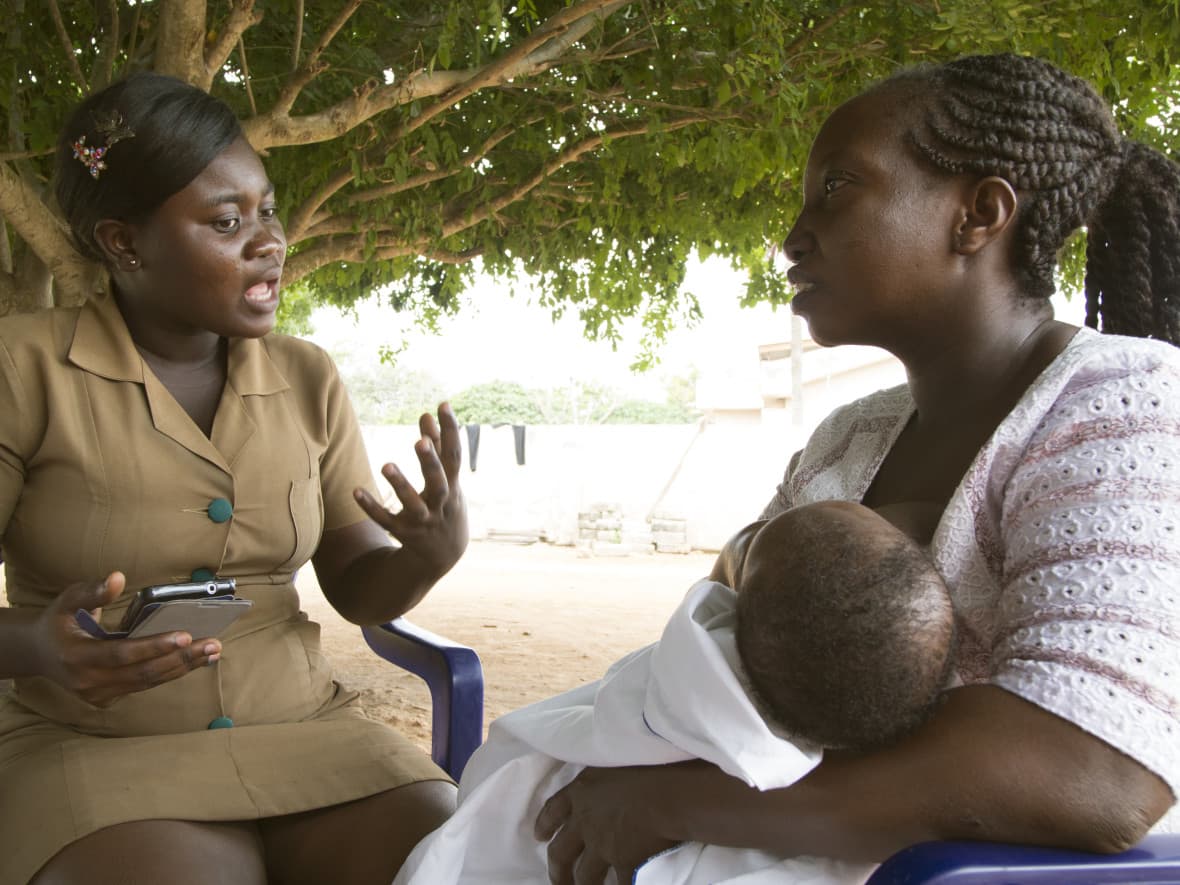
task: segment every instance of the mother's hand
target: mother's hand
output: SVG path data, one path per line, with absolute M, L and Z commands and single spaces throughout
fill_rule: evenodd
M 458 425 L 450 405 L 444 402 L 438 409 L 438 422 L 428 413 L 421 416 L 419 423 L 421 438 L 414 446 L 425 484 L 419 493 L 395 464 L 388 463 L 381 469 L 401 504 L 401 510 L 395 514 L 362 490 L 358 490 L 357 500 L 366 513 L 401 544 L 406 554 L 420 560 L 425 572 L 437 578 L 450 569 L 458 560 L 466 548 L 468 539 L 466 504 L 459 486 L 459 475 L 462 459 Z
M 549 879 L 556 885 L 595 885 L 604 881 L 608 871 L 613 868 L 620 883 L 630 882 L 636 868 L 648 858 L 677 844 L 660 830 L 665 820 L 652 801 L 661 796 L 663 767 L 624 767 L 620 768 L 586 768 L 570 783 L 548 799 L 535 820 L 535 837 L 548 843 Z
M 194 643 L 192 635 L 184 632 L 173 632 L 133 639 L 96 639 L 79 625 L 75 616 L 79 609 L 88 610 L 97 617 L 102 607 L 117 598 L 124 589 L 126 577 L 120 572 L 113 572 L 103 581 L 75 584 L 65 590 L 45 609 L 34 623 L 36 672 L 53 680 L 83 700 L 95 706 L 106 706 L 124 695 L 145 690 L 180 677 L 194 669 L 216 661 L 220 657 L 221 645 L 215 638 Z

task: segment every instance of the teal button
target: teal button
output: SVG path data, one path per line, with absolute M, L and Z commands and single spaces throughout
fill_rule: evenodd
M 231 518 L 233 511 L 232 503 L 224 498 L 216 498 L 211 500 L 208 506 L 207 511 L 209 519 L 216 523 L 223 523 L 227 521 Z
M 231 718 L 224 716 L 219 716 L 210 722 L 207 727 L 209 730 L 225 728 L 232 728 L 234 724 Z
M 200 583 L 215 580 L 216 576 L 215 572 L 207 568 L 201 568 L 193 569 L 190 580 L 195 583 Z

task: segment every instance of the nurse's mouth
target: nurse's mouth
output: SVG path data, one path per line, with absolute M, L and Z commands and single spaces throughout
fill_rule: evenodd
M 278 290 L 278 280 L 268 280 L 257 283 L 245 291 L 244 298 L 249 304 L 260 307 L 267 307 L 277 302 Z

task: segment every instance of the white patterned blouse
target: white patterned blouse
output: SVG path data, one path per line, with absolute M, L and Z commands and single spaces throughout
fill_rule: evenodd
M 1082 727 L 1159 774 L 1180 796 L 1180 349 L 1162 342 L 1109 335 L 1083 328 L 1030 388 L 976 456 L 945 509 L 929 548 L 956 604 L 960 638 L 956 677 L 964 684 L 992 682 Z M 915 406 L 903 385 L 873 394 L 831 413 L 792 461 L 764 516 L 819 499 L 860 500 Z M 1180 816 L 1176 805 L 1155 830 L 1179 828 Z

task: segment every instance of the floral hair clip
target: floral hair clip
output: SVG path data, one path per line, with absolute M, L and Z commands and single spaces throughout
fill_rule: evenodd
M 106 141 L 104 145 L 90 146 L 86 145 L 86 136 L 82 135 L 77 141 L 73 142 L 73 158 L 78 160 L 86 166 L 92 178 L 98 179 L 101 172 L 107 168 L 104 157 L 111 147 L 119 141 L 133 137 L 135 133 L 126 125 L 119 111 L 114 111 L 109 115 L 95 116 L 95 129 L 98 134 L 105 137 Z

